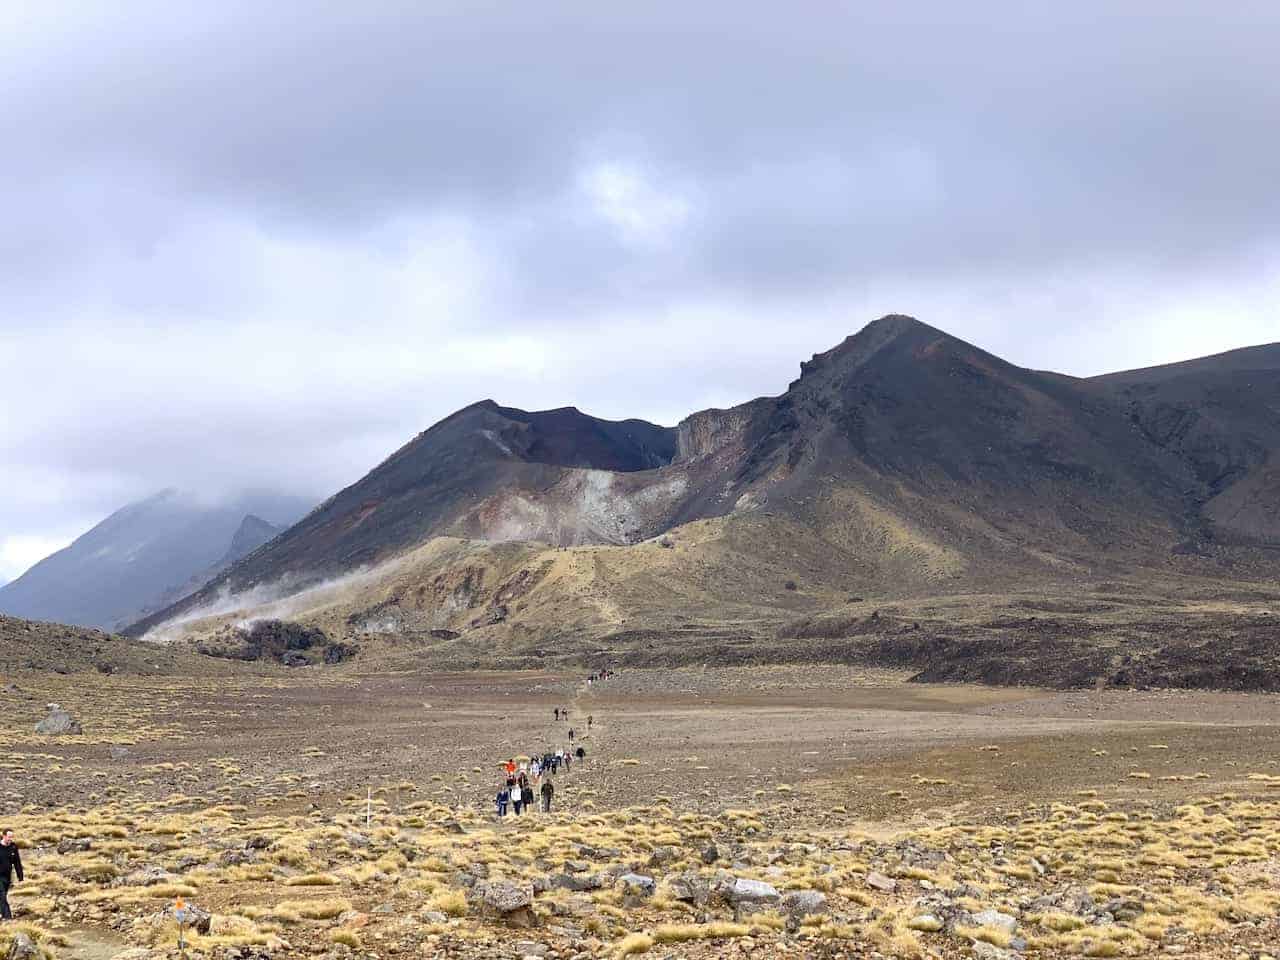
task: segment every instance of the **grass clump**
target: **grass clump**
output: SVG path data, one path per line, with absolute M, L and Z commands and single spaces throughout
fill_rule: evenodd
M 621 958 L 648 952 L 653 947 L 655 940 L 646 933 L 631 933 L 626 936 L 615 945 L 614 957 Z

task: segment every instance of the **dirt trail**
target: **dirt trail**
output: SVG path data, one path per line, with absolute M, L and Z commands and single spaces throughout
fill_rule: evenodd
M 68 945 L 57 950 L 60 960 L 110 960 L 123 951 L 127 950 L 130 945 L 123 937 L 104 927 L 91 927 L 82 925 L 59 929 L 59 933 L 66 937 Z

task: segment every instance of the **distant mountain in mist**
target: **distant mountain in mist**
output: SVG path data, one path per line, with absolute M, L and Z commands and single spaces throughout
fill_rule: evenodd
M 0 588 L 0 611 L 17 617 L 115 630 L 150 612 L 177 601 L 232 564 L 244 558 L 302 516 L 311 504 L 295 496 L 252 493 L 211 505 L 178 490 L 167 490 L 119 509 L 67 547 L 42 560 L 24 574 Z

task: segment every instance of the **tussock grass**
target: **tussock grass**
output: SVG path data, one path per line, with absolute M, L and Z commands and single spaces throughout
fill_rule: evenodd
M 654 939 L 647 934 L 638 932 L 627 935 L 614 946 L 613 957 L 622 958 L 648 952 L 654 945 Z
M 313 873 L 287 878 L 283 885 L 292 887 L 311 886 L 336 886 L 340 884 L 339 878 L 331 874 Z

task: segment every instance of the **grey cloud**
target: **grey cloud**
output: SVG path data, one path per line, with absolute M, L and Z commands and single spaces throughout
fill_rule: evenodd
M 167 485 L 277 484 L 323 496 L 439 416 L 482 395 L 525 406 L 574 403 L 604 415 L 674 419 L 689 410 L 782 389 L 800 360 L 883 312 L 908 311 L 1025 363 L 1090 373 L 1275 338 L 1280 266 L 1280 140 L 1273 50 L 1280 12 L 1274 4 L 817 3 L 796 7 L 731 4 L 465 3 L 256 4 L 233 2 L 190 6 L 153 2 L 0 10 L 0 128 L 11 132 L 0 155 L 0 358 L 11 371 L 3 400 L 22 414 L 0 424 L 0 537 L 36 534 Z

